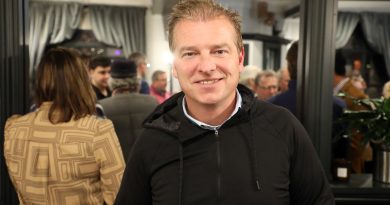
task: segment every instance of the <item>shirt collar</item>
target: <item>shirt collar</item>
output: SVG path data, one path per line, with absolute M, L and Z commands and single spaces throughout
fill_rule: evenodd
M 236 91 L 237 95 L 235 108 L 229 117 L 223 122 L 219 125 L 213 126 L 215 125 L 210 125 L 201 121 L 197 120 L 188 114 L 186 107 L 185 96 L 184 97 L 182 103 L 182 105 L 183 111 L 185 115 L 190 121 L 194 123 L 200 127 L 204 129 L 212 130 L 216 130 L 220 128 L 221 126 L 238 112 L 239 108 L 241 108 L 242 104 L 242 98 L 238 90 L 236 88 Z

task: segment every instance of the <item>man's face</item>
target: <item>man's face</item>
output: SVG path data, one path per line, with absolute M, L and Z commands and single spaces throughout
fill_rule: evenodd
M 147 69 L 147 64 L 146 60 L 142 62 L 138 65 L 138 69 L 137 71 L 140 77 L 141 76 L 143 78 L 145 78 Z
M 243 69 L 243 51 L 239 52 L 235 44 L 236 38 L 235 30 L 230 22 L 224 17 L 219 17 L 214 19 L 206 21 L 197 21 L 183 20 L 177 23 L 174 29 L 174 38 L 173 42 L 174 46 L 173 52 L 174 56 L 173 69 L 173 74 L 178 80 L 182 89 L 185 94 L 188 107 L 192 106 L 195 109 L 201 107 L 206 107 L 225 106 L 230 103 L 234 102 L 236 88 L 239 78 L 239 74 Z
M 287 69 L 283 69 L 281 72 L 280 80 L 279 83 L 280 91 L 283 92 L 288 90 L 288 84 L 290 80 L 290 77 Z
M 95 70 L 91 69 L 89 71 L 89 75 L 91 79 L 92 84 L 99 88 L 107 88 L 108 86 L 108 79 L 109 79 L 111 75 L 110 76 L 111 67 L 109 66 L 106 67 L 98 66 L 94 69 Z
M 256 92 L 259 99 L 263 100 L 267 100 L 273 96 L 277 94 L 278 88 L 278 80 L 275 76 L 271 76 L 267 77 L 268 76 L 263 76 L 260 80 L 258 85 L 256 87 Z
M 165 92 L 166 91 L 167 81 L 167 77 L 166 73 L 162 73 L 164 74 L 160 74 L 157 78 L 157 80 L 153 82 L 153 87 L 157 90 L 161 92 Z

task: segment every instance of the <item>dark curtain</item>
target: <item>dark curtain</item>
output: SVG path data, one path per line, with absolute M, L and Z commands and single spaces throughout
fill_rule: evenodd
M 338 14 L 336 32 L 336 40 L 335 45 L 336 49 L 338 49 L 344 47 L 347 43 L 356 27 L 360 19 L 360 17 L 358 13 L 339 12 Z
M 126 56 L 127 56 L 133 52 L 137 51 L 145 53 L 145 14 L 146 8 L 130 7 L 101 6 L 96 5 L 94 6 L 90 6 L 90 14 L 91 24 L 93 32 L 96 37 L 98 41 L 111 45 L 118 47 L 122 47 Z
M 80 24 L 82 5 L 75 3 L 58 3 L 36 2 L 30 4 L 29 12 L 30 16 L 29 33 L 30 74 L 31 76 L 35 68 L 39 62 L 47 45 L 59 43 L 67 39 L 72 38 L 74 32 Z
M 372 49 L 378 53 L 383 55 L 385 62 L 387 72 L 390 78 L 390 14 L 386 13 L 363 13 L 361 15 L 363 31 L 366 39 L 369 45 Z

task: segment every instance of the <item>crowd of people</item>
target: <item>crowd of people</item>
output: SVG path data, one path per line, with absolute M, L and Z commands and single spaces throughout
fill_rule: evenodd
M 169 19 L 169 46 L 174 56 L 172 72 L 174 77 L 178 79 L 182 91 L 173 95 L 167 89 L 167 72 L 160 70 L 154 71 L 150 85 L 146 80 L 147 66 L 146 55 L 136 51 L 126 59 L 113 61 L 105 56 L 95 57 L 86 64 L 76 51 L 64 48 L 53 48 L 47 51 L 36 68 L 35 110 L 22 116 L 16 115 L 9 118 L 5 126 L 4 156 L 10 177 L 17 192 L 21 204 L 115 204 L 119 205 L 130 204 L 305 204 L 334 204 L 334 198 L 326 175 L 308 134 L 295 116 L 296 106 L 298 42 L 293 43 L 287 53 L 287 67 L 277 72 L 252 66 L 244 67 L 244 52 L 241 34 L 241 21 L 237 12 L 223 7 L 212 0 L 182 0 L 174 6 Z M 366 98 L 361 76 L 355 74 L 350 77 L 346 76 L 344 59 L 336 55 L 334 84 L 333 117 L 340 116 L 345 109 L 359 109 L 347 98 L 339 98 L 340 91 L 356 98 Z M 361 144 L 361 136 L 355 135 L 352 141 L 354 149 L 346 154 L 352 160 L 355 173 L 363 172 L 363 162 L 371 159 L 370 146 Z M 389 94 L 389 84 L 383 92 Z

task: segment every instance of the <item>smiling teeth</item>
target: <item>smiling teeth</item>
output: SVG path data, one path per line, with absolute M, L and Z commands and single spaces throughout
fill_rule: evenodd
M 219 80 L 209 80 L 205 81 L 200 81 L 200 84 L 211 84 L 216 82 Z

